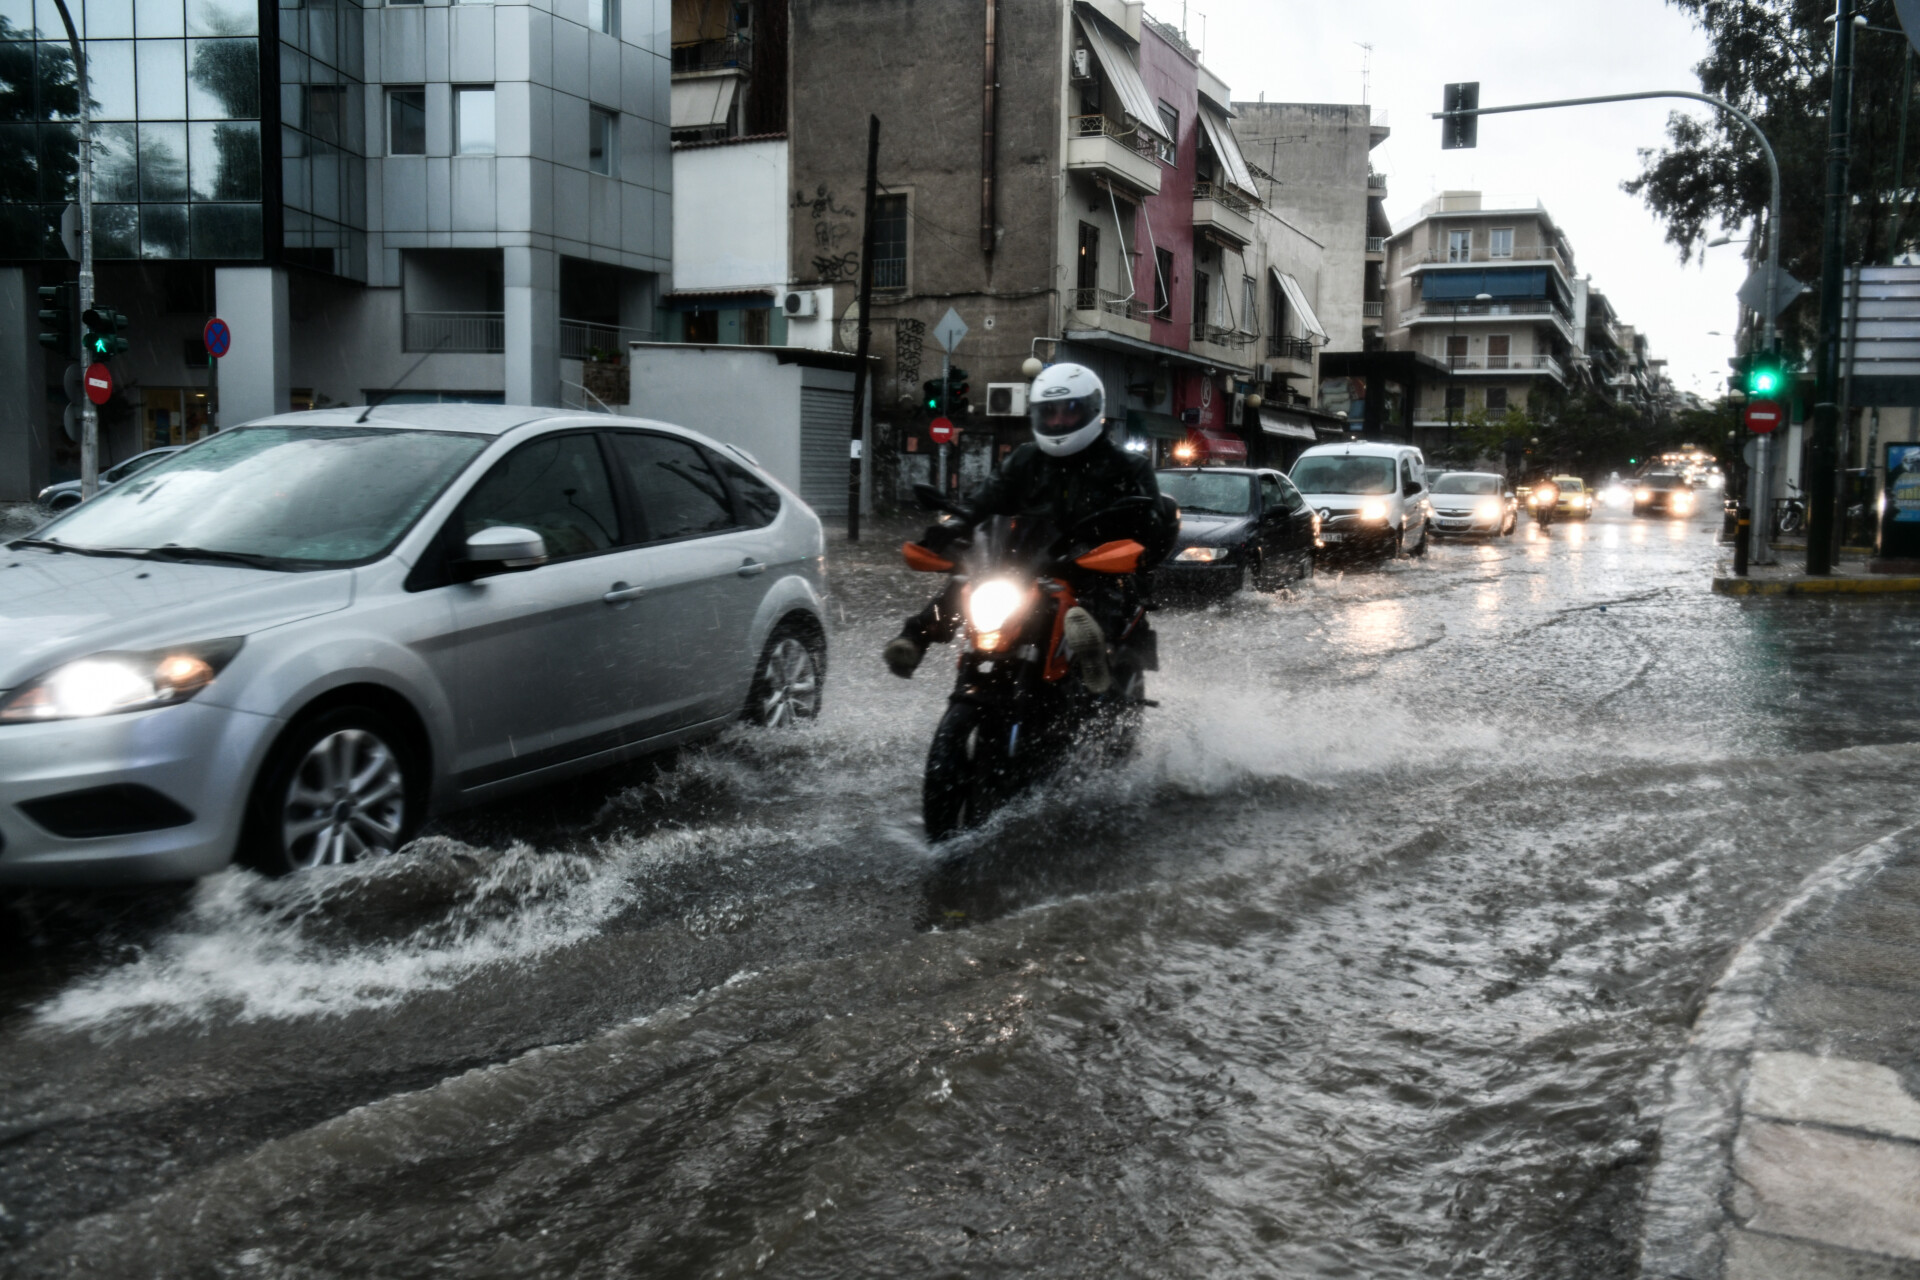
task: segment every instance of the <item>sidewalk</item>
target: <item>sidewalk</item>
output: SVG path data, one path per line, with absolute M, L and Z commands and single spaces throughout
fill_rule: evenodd
M 1647 1280 L 1900 1280 L 1920 1277 L 1920 825 L 1845 855 L 1818 871 L 1737 953 L 1709 994 L 1671 1083 L 1658 1163 L 1649 1181 L 1642 1225 L 1642 1276 Z
M 1741 596 L 1920 593 L 1920 576 L 1874 573 L 1867 572 L 1867 554 L 1856 551 L 1844 551 L 1833 574 L 1813 577 L 1804 573 L 1805 548 L 1803 544 L 1774 544 L 1775 565 L 1753 565 L 1745 578 L 1733 576 L 1731 549 L 1716 563 L 1711 589 L 1718 594 Z

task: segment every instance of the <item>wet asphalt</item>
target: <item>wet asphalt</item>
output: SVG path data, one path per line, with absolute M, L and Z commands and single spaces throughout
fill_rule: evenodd
M 883 673 L 878 646 L 935 584 L 900 567 L 880 537 L 832 554 L 835 630 L 825 716 L 807 732 L 750 732 L 438 822 L 406 856 L 275 883 L 235 871 L 182 890 L 114 896 L 35 895 L 13 905 L 0 962 L 0 1270 L 15 1276 L 902 1276 L 1631 1276 L 1639 1194 L 1657 1150 L 1663 1078 L 1705 987 L 1732 946 L 1813 866 L 1912 819 L 1920 760 L 1920 605 L 1900 599 L 1734 601 L 1710 595 L 1711 525 L 1608 515 L 1384 565 L 1324 573 L 1297 589 L 1163 611 L 1154 709 L 1135 760 L 1050 783 L 965 841 L 968 876 L 938 880 L 918 823 L 918 767 L 946 693 L 937 656 L 909 683 Z

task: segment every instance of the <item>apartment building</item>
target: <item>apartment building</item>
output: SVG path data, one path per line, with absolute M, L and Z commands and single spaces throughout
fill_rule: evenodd
M 627 337 L 650 332 L 670 254 L 669 15 L 667 0 L 545 0 L 540 5 L 432 0 L 267 5 L 244 0 L 103 0 L 76 10 L 91 72 L 96 298 L 130 317 L 131 351 L 113 362 L 120 390 L 101 414 L 104 462 L 289 407 L 388 400 L 586 403 L 585 365 L 617 359 Z M 42 73 L 8 84 L 0 146 L 13 152 L 0 189 L 0 497 L 18 498 L 77 466 L 76 447 L 62 429 L 62 375 L 71 357 L 38 346 L 35 289 L 74 278 L 56 228 L 77 187 L 77 86 L 62 26 L 52 4 L 7 0 L 0 9 L 1 54 L 29 59 Z M 199 340 L 205 320 L 218 314 L 233 330 L 232 352 L 214 368 Z
M 1576 344 L 1574 301 L 1575 264 L 1571 245 L 1543 205 L 1533 200 L 1487 199 L 1478 191 L 1445 191 L 1422 206 L 1419 217 L 1387 239 L 1383 346 L 1437 360 L 1446 376 L 1420 385 L 1411 408 L 1417 442 L 1444 440 L 1441 433 L 1476 410 L 1498 418 L 1511 407 L 1527 407 L 1531 396 L 1563 394 L 1573 382 Z

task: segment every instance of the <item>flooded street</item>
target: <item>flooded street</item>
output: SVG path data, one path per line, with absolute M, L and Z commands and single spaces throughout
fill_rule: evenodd
M 938 879 L 919 821 L 920 765 L 948 690 L 937 650 L 910 684 L 886 675 L 878 648 L 934 587 L 873 541 L 833 551 L 833 658 L 822 721 L 797 734 L 752 732 L 437 823 L 408 856 L 273 882 L 234 870 L 182 892 L 113 898 L 29 897 L 17 907 L 0 981 L 0 1267 L 17 1276 L 1407 1276 L 1624 1277 L 1634 1274 L 1638 1198 L 1656 1151 L 1665 1075 L 1703 990 L 1731 947 L 1812 868 L 1913 818 L 1920 761 L 1920 606 L 1892 599 L 1736 601 L 1708 594 L 1712 525 L 1607 516 L 1307 582 L 1303 588 L 1157 614 L 1162 660 L 1139 756 L 1120 768 L 1054 782 L 963 839 L 963 870 Z

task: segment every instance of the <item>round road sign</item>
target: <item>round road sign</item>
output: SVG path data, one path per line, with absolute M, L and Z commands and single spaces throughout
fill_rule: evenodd
M 947 444 L 956 436 L 956 429 L 950 419 L 943 416 L 934 419 L 929 426 L 928 433 L 931 439 L 938 444 Z
M 84 380 L 87 397 L 97 406 L 104 405 L 112 396 L 114 387 L 112 374 L 108 365 L 103 362 L 96 362 L 88 367 Z
M 1756 434 L 1769 434 L 1785 423 L 1784 406 L 1780 402 L 1768 400 L 1757 400 L 1749 403 L 1745 412 L 1745 423 L 1749 430 Z
M 230 329 L 226 322 L 218 318 L 214 318 L 207 321 L 203 331 L 204 344 L 210 357 L 218 359 L 225 356 L 230 350 L 232 337 Z

